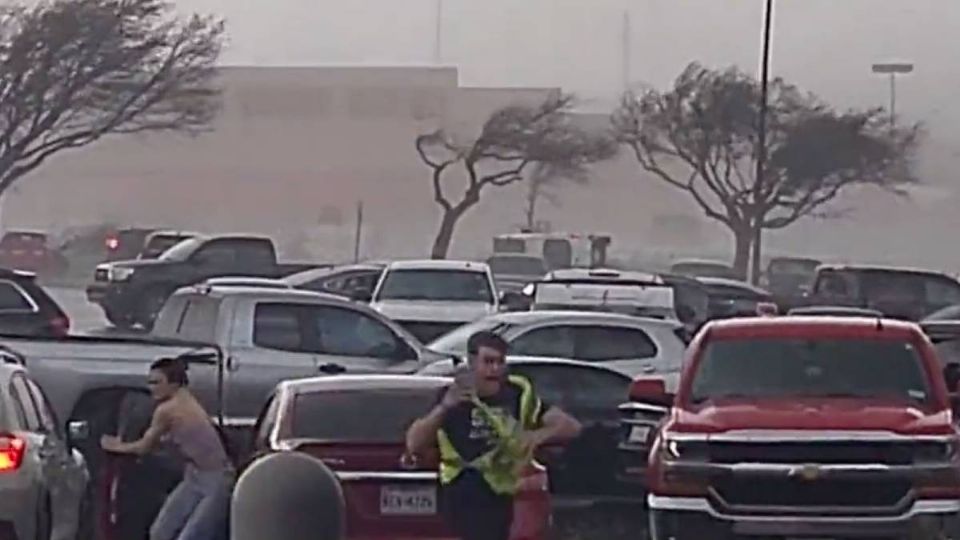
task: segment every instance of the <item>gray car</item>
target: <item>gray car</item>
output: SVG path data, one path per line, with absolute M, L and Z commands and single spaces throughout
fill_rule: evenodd
M 4 361 L 0 366 L 0 538 L 58 540 L 71 540 L 89 537 L 92 517 L 87 505 L 89 501 L 88 491 L 89 477 L 82 455 L 69 444 L 64 428 L 58 421 L 43 391 L 30 377 L 27 371 L 8 354 L 0 354 Z M 74 429 L 83 429 L 78 423 Z
M 447 355 L 465 355 L 469 337 L 478 331 L 485 330 L 500 334 L 510 345 L 510 355 L 567 359 L 599 364 L 632 377 L 647 374 L 655 374 L 668 377 L 679 373 L 685 349 L 682 324 L 676 321 L 636 317 L 612 313 L 565 311 L 533 311 L 496 314 L 459 328 L 435 340 L 427 346 L 431 350 Z

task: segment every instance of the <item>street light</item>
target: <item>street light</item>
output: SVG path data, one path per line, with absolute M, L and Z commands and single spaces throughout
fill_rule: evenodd
M 889 75 L 890 93 L 890 117 L 891 129 L 895 128 L 896 118 L 896 78 L 898 75 L 909 74 L 915 69 L 913 63 L 875 63 L 872 67 L 873 73 L 883 75 Z
M 754 202 L 758 205 L 763 195 L 764 172 L 767 155 L 766 142 L 767 126 L 768 96 L 773 14 L 774 0 L 766 0 L 762 42 L 761 71 L 761 94 L 759 108 L 757 160 L 756 167 L 754 193 Z M 752 283 L 758 284 L 760 279 L 762 231 L 762 216 L 757 216 L 754 225 L 755 229 L 751 261 L 750 276 Z

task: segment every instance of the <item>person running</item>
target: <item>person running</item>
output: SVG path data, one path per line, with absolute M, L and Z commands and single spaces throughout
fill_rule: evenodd
M 468 362 L 452 384 L 439 395 L 437 403 L 427 415 L 413 422 L 408 430 L 406 440 L 408 452 L 413 455 L 422 455 L 439 448 L 440 458 L 441 510 L 456 535 L 463 540 L 508 540 L 512 524 L 514 496 L 522 473 L 537 448 L 547 443 L 567 441 L 578 436 L 581 428 L 577 421 L 557 407 L 543 403 L 528 380 L 516 375 L 508 375 L 505 361 L 508 345 L 502 338 L 490 332 L 477 332 L 468 340 Z
M 212 540 L 221 536 L 226 523 L 233 476 L 232 466 L 220 437 L 208 414 L 188 389 L 187 365 L 183 360 L 172 358 L 161 358 L 150 366 L 148 381 L 151 394 L 157 405 L 150 425 L 139 441 L 123 442 L 116 436 L 103 435 L 100 446 L 107 452 L 138 455 L 147 454 L 163 440 L 171 441 L 187 462 L 182 480 L 167 498 L 150 529 L 149 540 Z

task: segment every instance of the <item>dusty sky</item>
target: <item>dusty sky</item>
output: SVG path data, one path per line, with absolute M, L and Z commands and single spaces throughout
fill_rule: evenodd
M 629 11 L 631 23 L 631 80 L 665 87 L 686 63 L 695 59 L 711 65 L 736 65 L 756 70 L 764 0 L 443 0 L 443 63 L 459 65 L 463 84 L 486 86 L 562 86 L 592 100 L 612 99 L 622 85 L 621 50 L 624 10 Z M 928 151 L 939 157 L 960 153 L 960 105 L 952 99 L 960 80 L 960 62 L 956 61 L 956 33 L 960 25 L 960 3 L 955 0 L 776 0 L 773 71 L 841 106 L 887 105 L 889 93 L 886 81 L 872 74 L 869 67 L 874 61 L 903 60 L 914 62 L 917 70 L 898 85 L 898 109 L 904 117 L 926 122 L 931 132 Z M 223 60 L 231 64 L 284 65 L 365 64 L 432 64 L 437 0 L 175 0 L 179 10 L 219 14 L 227 19 L 231 42 Z

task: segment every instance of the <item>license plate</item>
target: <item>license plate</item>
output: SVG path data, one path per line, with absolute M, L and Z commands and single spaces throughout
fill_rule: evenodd
M 397 486 L 383 486 L 380 492 L 380 514 L 385 515 L 434 515 L 437 511 L 437 495 L 435 487 L 420 487 L 416 488 Z
M 651 427 L 647 426 L 632 426 L 628 438 L 628 442 L 633 443 L 646 443 L 648 439 L 651 429 Z

